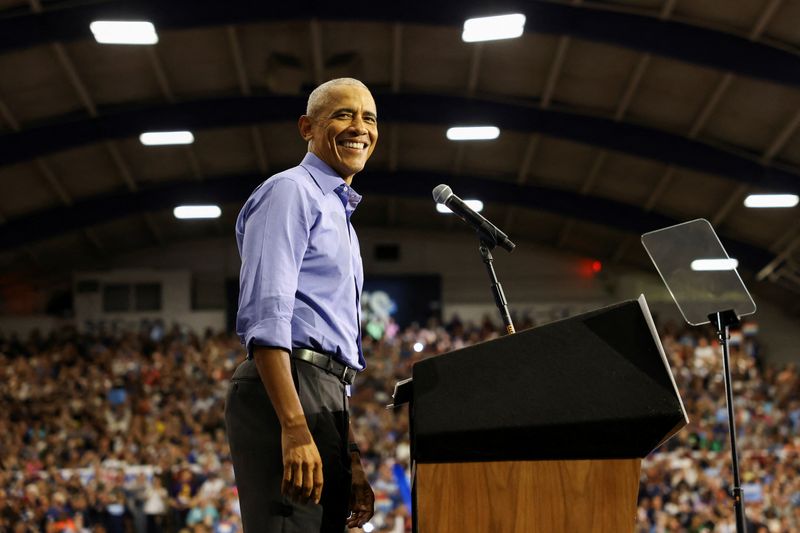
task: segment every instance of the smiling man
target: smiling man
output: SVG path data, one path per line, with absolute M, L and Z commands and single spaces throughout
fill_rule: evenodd
M 351 188 L 353 176 L 365 167 L 378 138 L 376 105 L 367 87 L 358 80 L 341 77 L 318 86 L 309 97 L 306 113 L 298 121 L 300 135 L 308 144 L 308 151 L 300 165 L 270 177 L 253 192 L 240 212 L 236 225 L 236 237 L 242 261 L 237 331 L 247 350 L 247 359 L 237 368 L 231 381 L 226 406 L 226 423 L 246 533 L 264 532 L 341 533 L 347 527 L 360 527 L 373 515 L 374 497 L 362 468 L 359 451 L 349 424 L 348 389 L 356 373 L 365 367 L 360 338 L 360 297 L 363 280 L 359 243 L 349 218 L 362 198 Z

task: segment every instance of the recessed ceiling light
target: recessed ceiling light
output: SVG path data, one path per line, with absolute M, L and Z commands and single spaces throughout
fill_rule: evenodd
M 522 35 L 526 18 L 523 14 L 508 14 L 507 15 L 491 16 L 487 17 L 473 18 L 466 20 L 463 27 L 462 40 L 466 42 L 474 42 L 505 39 L 515 38 Z
M 463 127 L 452 127 L 448 129 L 446 135 L 449 140 L 490 140 L 495 139 L 499 136 L 500 132 L 499 128 L 492 126 L 465 126 Z
M 738 260 L 730 258 L 718 258 L 714 259 L 696 259 L 691 262 L 691 269 L 694 271 L 726 271 L 735 270 L 738 266 Z
M 797 205 L 799 200 L 798 195 L 792 194 L 751 194 L 745 199 L 744 204 L 746 207 L 755 208 L 782 208 L 793 207 Z
M 463 201 L 474 211 L 477 212 L 482 212 L 484 205 L 481 200 L 473 199 L 467 199 Z M 447 206 L 443 204 L 437 203 L 436 208 L 439 213 L 452 214 L 452 212 Z
M 145 132 L 140 135 L 140 142 L 144 145 L 149 146 L 172 145 L 190 144 L 194 142 L 194 135 L 189 131 L 160 131 L 158 132 Z
M 221 215 L 221 210 L 219 206 L 215 205 L 182 205 L 174 208 L 173 213 L 176 218 L 181 219 L 202 219 L 219 218 Z
M 151 22 L 143 21 L 95 21 L 90 24 L 90 29 L 98 43 L 109 44 L 150 45 L 158 43 L 158 37 L 154 26 Z

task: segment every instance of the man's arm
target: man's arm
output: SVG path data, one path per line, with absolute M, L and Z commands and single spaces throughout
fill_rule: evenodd
M 262 381 L 280 422 L 284 472 L 281 490 L 283 494 L 301 503 L 313 502 L 319 504 L 323 483 L 322 462 L 317 448 L 309 431 L 303 410 L 293 381 L 288 353 L 283 349 L 253 346 L 253 357 Z
M 237 317 L 237 329 L 256 364 L 260 377 L 281 424 L 281 438 L 284 473 L 281 489 L 283 494 L 299 502 L 319 501 L 323 482 L 321 462 L 318 451 L 308 429 L 300 402 L 292 378 L 288 352 L 292 347 L 291 324 L 295 295 L 304 254 L 307 248 L 312 223 L 308 199 L 299 183 L 289 177 L 279 175 L 269 179 L 247 203 L 236 225 L 243 235 L 241 245 L 242 267 L 240 275 L 240 299 Z
M 346 525 L 350 528 L 361 527 L 374 515 L 374 494 L 372 490 L 362 466 L 360 452 L 351 450 L 350 453 L 351 460 L 352 478 L 350 504 L 351 515 L 348 519 Z M 351 426 L 349 430 L 348 442 L 352 444 L 356 442 Z

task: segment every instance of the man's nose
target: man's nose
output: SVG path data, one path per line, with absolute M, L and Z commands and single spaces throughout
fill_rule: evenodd
M 355 114 L 350 124 L 350 128 L 358 132 L 359 134 L 367 132 L 366 124 L 363 118 L 360 114 Z

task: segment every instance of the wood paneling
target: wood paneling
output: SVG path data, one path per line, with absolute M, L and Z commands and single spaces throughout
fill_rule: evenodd
M 640 459 L 615 460 L 538 461 L 435 464 L 418 464 L 416 470 L 416 485 L 418 533 L 617 533 L 632 532 L 635 525 Z

